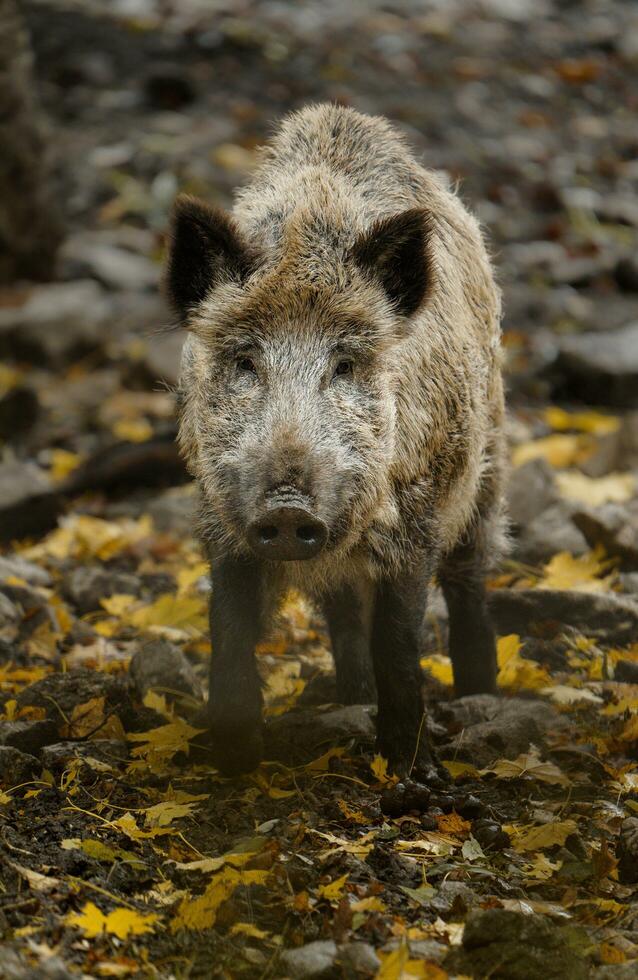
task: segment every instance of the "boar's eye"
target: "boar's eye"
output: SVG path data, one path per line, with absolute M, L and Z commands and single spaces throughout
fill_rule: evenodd
M 257 374 L 255 365 L 251 357 L 243 356 L 237 359 L 236 363 L 238 371 L 242 373 L 248 373 L 253 375 Z
M 353 375 L 353 361 L 344 359 L 339 361 L 334 369 L 333 380 L 338 377 Z

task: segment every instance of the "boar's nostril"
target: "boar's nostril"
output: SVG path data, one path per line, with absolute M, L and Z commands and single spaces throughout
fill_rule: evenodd
M 265 525 L 260 527 L 259 531 L 259 535 L 264 544 L 273 540 L 278 536 L 279 532 L 278 528 L 274 525 Z
M 308 542 L 313 542 L 317 537 L 317 527 L 314 525 L 303 525 L 297 528 L 296 533 L 297 537 L 303 541 Z

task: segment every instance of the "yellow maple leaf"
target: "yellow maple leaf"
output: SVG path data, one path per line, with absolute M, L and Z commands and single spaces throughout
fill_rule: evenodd
M 166 827 L 170 825 L 172 821 L 192 814 L 196 808 L 196 804 L 192 802 L 179 802 L 168 800 L 154 805 L 148 808 L 145 812 L 145 822 L 148 828 L 161 827 Z
M 604 558 L 600 549 L 596 549 L 582 556 L 575 557 L 568 552 L 559 552 L 544 566 L 542 579 L 538 583 L 538 588 L 592 592 L 604 592 L 610 590 L 615 578 L 614 574 L 603 577 L 612 564 L 609 560 Z
M 533 459 L 544 458 L 553 466 L 559 469 L 583 463 L 596 449 L 596 439 L 590 435 L 554 434 L 539 439 L 523 442 L 514 447 L 512 454 L 512 463 L 514 467 L 518 467 Z
M 50 462 L 49 475 L 53 482 L 61 482 L 67 478 L 82 462 L 82 457 L 78 454 L 59 448 L 55 448 L 50 451 Z
M 371 771 L 379 783 L 392 785 L 398 782 L 398 777 L 388 773 L 388 760 L 379 754 L 376 753 L 370 765 Z
M 355 912 L 386 912 L 387 907 L 383 901 L 376 896 L 370 896 L 354 902 L 350 906 L 351 910 Z
M 560 821 L 552 821 L 539 826 L 526 826 L 508 825 L 503 828 L 510 835 L 514 849 L 520 852 L 534 851 L 564 844 L 568 836 L 577 831 L 578 826 L 575 820 L 571 819 Z
M 124 908 L 117 908 L 105 915 L 93 902 L 87 902 L 79 913 L 70 913 L 65 920 L 68 925 L 78 927 L 89 937 L 96 937 L 106 932 L 116 936 L 121 939 L 125 939 L 132 935 L 142 935 L 153 930 L 160 916 L 154 914 L 142 914 L 132 909 Z
M 170 760 L 179 752 L 188 752 L 191 739 L 204 733 L 205 729 L 198 729 L 191 726 L 181 718 L 176 718 L 167 724 L 145 732 L 127 734 L 127 740 L 142 743 L 132 750 L 131 754 L 135 759 L 143 761 L 146 765 L 154 771 L 162 771 Z
M 238 870 L 229 866 L 222 869 L 210 882 L 203 894 L 194 898 L 190 896 L 183 898 L 171 923 L 171 931 L 175 932 L 182 928 L 199 931 L 210 928 L 215 924 L 219 908 L 223 902 L 227 900 L 240 885 L 264 884 L 270 872 L 263 870 Z
M 501 779 L 510 779 L 530 777 L 542 782 L 558 785 L 570 785 L 571 781 L 554 763 L 547 761 L 542 761 L 536 749 L 532 748 L 528 753 L 521 754 L 514 760 L 500 759 L 487 768 L 480 771 L 481 776 L 491 772 Z
M 349 876 L 349 872 L 342 876 L 319 888 L 317 893 L 320 897 L 330 901 L 339 899 L 343 891 Z
M 154 431 L 152 426 L 146 418 L 120 418 L 113 423 L 112 428 L 112 432 L 118 439 L 135 443 L 141 443 L 147 441 L 153 437 Z
M 243 935 L 250 938 L 261 939 L 265 939 L 269 938 L 270 934 L 269 932 L 258 928 L 258 927 L 251 923 L 237 922 L 230 929 L 230 935 Z
M 454 780 L 461 776 L 478 777 L 479 773 L 475 766 L 468 763 L 455 760 L 442 760 L 441 763 L 447 770 Z
M 100 599 L 100 604 L 108 614 L 118 618 L 124 616 L 131 607 L 138 602 L 137 596 L 123 593 L 117 593 L 110 596 L 106 597 Z
M 566 431 L 573 430 L 600 435 L 609 434 L 615 432 L 619 429 L 621 422 L 619 417 L 605 414 L 592 410 L 576 412 L 569 412 L 557 406 L 549 406 L 544 413 L 544 420 L 554 430 Z
M 105 711 L 105 696 L 99 696 L 74 707 L 68 723 L 62 726 L 61 734 L 64 738 L 75 739 L 81 739 L 97 731 L 104 721 Z
M 598 478 L 590 478 L 578 470 L 569 470 L 564 472 L 556 474 L 556 481 L 561 497 L 595 507 L 610 502 L 623 502 L 632 498 L 636 491 L 636 479 L 632 473 L 614 472 Z
M 137 841 L 170 834 L 174 832 L 173 828 L 169 827 L 154 827 L 148 830 L 143 830 L 139 828 L 132 813 L 128 812 L 116 820 L 110 822 L 109 826 L 124 833 L 132 840 Z
M 433 677 L 446 686 L 452 686 L 454 682 L 452 664 L 449 657 L 439 654 L 435 654 L 421 658 L 420 664 L 422 668 L 429 672 Z
M 341 812 L 346 819 L 358 824 L 365 824 L 370 823 L 368 819 L 362 812 L 351 807 L 349 805 L 344 799 L 338 799 L 337 804 Z
M 546 670 L 531 660 L 521 657 L 519 652 L 522 646 L 520 638 L 516 633 L 499 638 L 497 642 L 497 663 L 499 668 L 497 678 L 499 686 L 515 691 L 523 689 L 536 690 L 551 685 L 551 678 Z
M 200 596 L 177 596 L 170 593 L 166 593 L 161 595 L 152 603 L 133 610 L 127 617 L 127 623 L 141 630 L 148 630 L 155 633 L 182 631 L 189 635 L 197 635 L 202 633 L 207 629 L 208 621 L 208 610 L 206 597 Z

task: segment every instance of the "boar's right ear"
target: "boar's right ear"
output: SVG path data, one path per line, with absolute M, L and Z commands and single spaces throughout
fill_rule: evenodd
M 204 299 L 214 285 L 225 277 L 242 278 L 249 274 L 255 263 L 255 254 L 244 240 L 232 219 L 220 209 L 215 208 L 198 199 L 185 195 L 179 195 L 173 209 L 169 249 L 165 279 L 165 287 L 170 303 L 183 322 L 188 312 Z
M 429 234 L 429 215 L 425 210 L 415 208 L 377 221 L 356 240 L 351 254 L 356 263 L 366 272 L 375 277 L 383 287 L 396 312 L 408 318 L 417 311 L 430 294 L 433 285 L 434 273 Z

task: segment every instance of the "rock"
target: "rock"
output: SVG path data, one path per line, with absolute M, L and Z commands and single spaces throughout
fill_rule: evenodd
M 602 544 L 608 556 L 620 558 L 626 568 L 638 570 L 638 498 L 624 503 L 608 503 L 596 508 L 583 508 L 576 511 L 573 516 L 574 523 L 580 530 L 591 547 Z
M 539 915 L 525 915 L 503 909 L 491 909 L 470 914 L 466 922 L 461 948 L 450 951 L 444 965 L 449 972 L 467 974 L 476 978 L 489 978 L 505 980 L 585 980 L 590 974 L 587 952 L 592 944 L 583 928 L 571 925 L 558 925 Z
M 24 386 L 15 386 L 0 398 L 0 439 L 12 443 L 18 440 L 33 427 L 40 414 L 40 407 L 37 394 L 31 388 Z
M 110 313 L 109 303 L 101 287 L 92 280 L 80 280 L 71 282 L 47 284 L 30 288 L 26 296 L 23 291 L 15 293 L 15 305 L 3 305 L 0 309 L 0 356 L 23 357 L 28 360 L 43 361 L 49 366 L 62 363 L 103 346 L 108 333 L 104 328 Z
M 110 289 L 140 291 L 156 289 L 159 283 L 160 271 L 157 265 L 144 256 L 113 244 L 106 240 L 98 233 L 88 233 L 74 235 L 67 239 L 62 248 L 60 256 L 70 264 L 75 277 L 91 277 Z
M 377 708 L 372 705 L 350 705 L 345 707 L 331 708 L 324 711 L 308 708 L 291 711 L 276 718 L 271 719 L 265 730 L 267 756 L 294 764 L 306 761 L 325 750 L 326 745 L 355 738 L 371 743 L 375 735 L 374 716 Z
M 49 719 L 43 720 L 20 720 L 9 722 L 0 722 L 0 746 L 10 746 L 27 755 L 38 756 L 42 749 L 53 742 L 58 738 L 58 732 L 57 725 Z
M 638 601 L 612 593 L 589 593 L 563 590 L 537 589 L 506 590 L 500 589 L 491 591 L 488 599 L 490 610 L 499 633 L 503 634 L 514 633 L 533 635 L 541 624 L 554 623 L 572 626 L 589 636 L 599 636 L 612 643 L 628 643 L 633 641 L 638 633 Z
M 65 596 L 76 608 L 78 612 L 82 615 L 100 608 L 100 600 L 116 594 L 129 594 L 138 595 L 140 588 L 140 582 L 138 578 L 130 574 L 111 570 L 100 566 L 86 566 L 82 565 L 75 568 L 64 585 L 63 591 Z
M 601 332 L 589 332 L 563 338 L 560 342 L 558 354 L 553 369 L 558 378 L 558 388 L 560 395 L 589 403 L 621 407 L 636 407 L 638 386 L 638 323 L 632 323 L 618 329 Z
M 31 779 L 40 769 L 40 764 L 34 756 L 20 751 L 12 745 L 0 745 L 0 782 L 5 788 L 18 785 Z
M 638 961 L 634 960 L 629 962 L 606 965 L 597 968 L 595 974 L 596 980 L 638 980 Z
M 616 280 L 621 289 L 627 292 L 638 292 L 638 263 L 633 255 L 620 258 L 616 264 L 615 273 Z
M 638 469 L 638 412 L 630 412 L 623 417 L 620 429 L 618 433 L 618 463 L 616 468 L 627 469 Z
M 0 464 L 0 540 L 8 542 L 18 539 L 27 535 L 38 534 L 47 530 L 55 523 L 59 507 L 57 497 L 45 473 L 33 463 L 12 461 Z
M 352 977 L 375 976 L 379 969 L 381 963 L 374 949 L 369 943 L 361 942 L 351 942 L 340 946 L 338 952 L 338 964 L 346 978 Z
M 94 758 L 115 767 L 119 764 L 126 761 L 128 757 L 127 746 L 125 742 L 115 739 L 97 739 L 89 741 L 77 742 L 70 741 L 56 742 L 42 748 L 41 759 L 43 767 L 57 776 L 69 767 L 76 758 Z
M 512 470 L 507 491 L 508 515 L 515 526 L 524 528 L 558 500 L 554 471 L 544 459 L 538 458 L 530 461 Z
M 175 330 L 162 330 L 147 339 L 147 349 L 145 357 L 145 368 L 152 383 L 162 382 L 173 386 L 177 383 L 180 366 L 181 351 L 184 341 L 184 336 L 182 332 Z
M 626 884 L 633 884 L 638 882 L 638 817 L 628 817 L 622 822 L 616 854 L 619 862 L 618 867 L 618 874 L 621 881 Z
M 195 526 L 197 496 L 193 484 L 188 484 L 182 487 L 171 488 L 154 498 L 147 507 L 147 511 L 152 518 L 155 526 L 159 530 L 182 536 L 192 536 Z
M 561 500 L 538 515 L 526 526 L 522 526 L 519 535 L 514 544 L 514 557 L 519 560 L 531 564 L 545 563 L 558 551 L 568 551 L 574 555 L 584 554 L 588 549 L 584 536 L 574 525 L 571 518 L 574 510 L 574 504 Z
M 174 699 L 176 691 L 200 699 L 202 698 L 201 685 L 189 661 L 179 648 L 164 639 L 158 639 L 149 642 L 135 652 L 129 664 L 129 676 L 136 689 L 139 698 L 143 699 L 148 691 L 153 690 L 165 695 L 169 700 Z
M 45 586 L 51 584 L 51 577 L 47 571 L 34 563 L 28 561 L 16 555 L 0 556 L 0 581 L 15 577 L 22 579 L 32 585 Z
M 6 595 L 0 591 L 0 626 L 17 623 L 22 617 L 22 613 L 16 604 Z
M 283 976 L 289 977 L 295 980 L 306 980 L 306 978 L 322 978 L 331 976 L 333 967 L 338 953 L 336 943 L 331 940 L 319 940 L 295 949 L 285 950 L 281 955 L 281 963 L 284 970 Z
M 20 691 L 16 696 L 19 708 L 32 705 L 45 708 L 55 721 L 63 720 L 60 713 L 68 717 L 72 714 L 74 708 L 95 698 L 105 696 L 105 710 L 118 710 L 127 699 L 125 680 L 120 676 L 84 668 L 77 668 L 71 671 L 50 674 Z
M 501 757 L 513 758 L 529 749 L 530 744 L 543 745 L 547 731 L 553 733 L 569 724 L 554 708 L 545 701 L 514 698 L 507 699 L 492 695 L 474 695 L 458 699 L 441 706 L 440 713 L 443 720 L 456 733 L 452 739 L 438 747 L 438 753 L 441 759 L 458 759 L 469 762 L 478 767 L 484 767 Z

